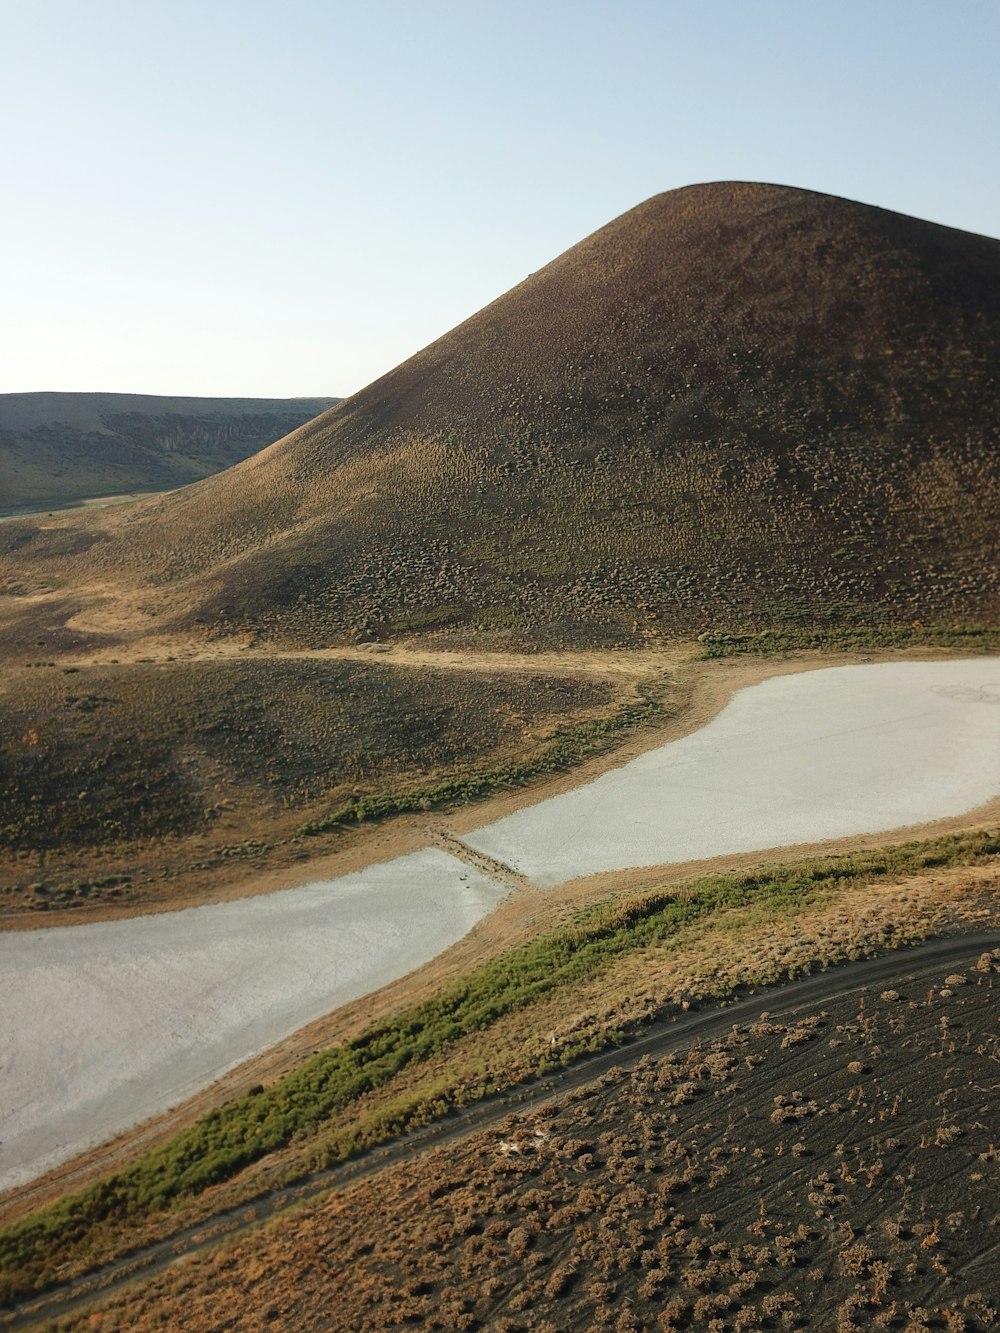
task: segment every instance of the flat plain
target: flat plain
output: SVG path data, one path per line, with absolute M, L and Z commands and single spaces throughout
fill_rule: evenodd
M 775 678 L 737 693 L 713 722 L 671 745 L 653 750 L 560 797 L 532 806 L 466 836 L 466 841 L 545 886 L 599 872 L 698 860 L 725 854 L 812 843 L 916 825 L 972 811 L 1000 794 L 1000 658 L 973 661 L 855 665 Z
M 179 1103 L 311 1021 L 414 970 L 466 933 L 503 896 L 504 888 L 439 849 L 426 849 L 331 881 L 186 911 L 0 936 L 0 1006 L 5 1016 L 0 1055 L 4 1075 L 0 1111 L 4 1127 L 0 1155 L 0 1192 L 8 1190 Z

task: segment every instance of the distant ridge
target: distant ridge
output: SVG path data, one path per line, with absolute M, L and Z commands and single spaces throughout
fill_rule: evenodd
M 35 392 L 0 395 L 0 508 L 60 503 L 100 494 L 178 486 L 231 466 L 340 401 L 335 398 L 264 399 L 180 397 L 136 394 Z
M 718 183 L 661 194 L 611 222 L 407 362 L 256 457 L 130 518 L 93 517 L 70 570 L 133 569 L 176 604 L 176 624 L 253 629 L 275 638 L 311 643 L 467 626 L 542 642 L 625 643 L 716 628 L 1000 619 L 1000 418 L 1000 242 L 833 197 L 765 184 Z M 20 545 L 18 558 L 59 563 L 68 543 L 40 534 Z

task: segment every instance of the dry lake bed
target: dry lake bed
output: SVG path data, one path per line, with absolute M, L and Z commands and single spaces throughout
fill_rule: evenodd
M 241 900 L 130 919 L 0 935 L 0 1190 L 8 1189 L 196 1093 L 227 1070 L 320 1016 L 411 971 L 466 934 L 506 892 L 449 854 L 430 848 L 329 881 Z
M 1000 658 L 927 663 L 915 662 L 837 667 L 774 677 L 737 693 L 710 724 L 569 792 L 527 808 L 465 836 L 463 841 L 547 887 L 597 872 L 688 861 L 906 827 L 966 813 L 1000 793 Z
M 304 1024 L 422 965 L 470 930 L 505 895 L 505 888 L 444 851 L 428 849 L 336 879 L 249 899 L 134 919 L 0 934 L 0 1190 L 8 1189 L 171 1106 Z M 905 827 L 967 813 L 1000 793 L 1000 658 L 849 666 L 778 676 L 738 693 L 711 723 L 681 740 L 659 747 L 585 785 L 465 835 L 465 842 L 525 874 L 541 887 L 600 871 L 664 864 Z

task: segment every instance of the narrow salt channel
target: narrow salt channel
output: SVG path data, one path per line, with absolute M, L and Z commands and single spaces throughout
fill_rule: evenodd
M 680 862 L 893 829 L 967 813 L 1000 793 L 1000 658 L 927 663 L 894 663 L 839 667 L 775 677 L 739 692 L 710 724 L 567 793 L 524 809 L 463 837 L 467 845 L 505 862 L 543 888 L 596 872 Z
M 502 897 L 506 890 L 446 853 L 430 848 L 329 881 L 244 900 L 131 919 L 0 935 L 0 1190 L 10 1188 L 194 1094 L 237 1063 L 265 1049 L 312 1020 L 411 971 L 466 934 Z

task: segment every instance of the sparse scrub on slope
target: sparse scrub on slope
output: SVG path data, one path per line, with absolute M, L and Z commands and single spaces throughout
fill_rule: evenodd
M 62 670 L 51 667 L 9 673 L 0 687 L 0 851 L 55 850 L 85 846 L 104 847 L 167 835 L 184 835 L 224 825 L 228 810 L 304 814 L 326 797 L 370 814 L 417 807 L 420 801 L 392 794 L 402 781 L 434 773 L 437 786 L 470 797 L 491 787 L 480 768 L 484 759 L 508 754 L 510 773 L 532 768 L 532 753 L 550 750 L 533 738 L 561 721 L 609 708 L 613 695 L 608 685 L 598 680 L 515 673 L 440 672 L 372 664 L 248 659 L 229 662 L 172 662 Z M 638 723 L 654 706 L 642 705 L 570 732 L 579 753 L 586 753 L 586 737 Z M 552 754 L 572 759 L 570 741 L 556 740 Z M 369 788 L 365 797 L 350 794 L 363 784 Z
M 609 717 L 558 728 L 552 739 L 539 754 L 465 777 L 388 793 L 372 793 L 354 796 L 327 814 L 302 825 L 300 832 L 313 835 L 350 824 L 382 819 L 415 810 L 462 804 L 481 798 L 494 791 L 519 786 L 546 774 L 564 770 L 605 749 L 622 735 L 652 720 L 662 712 L 663 706 L 655 689 L 645 686 L 640 688 L 641 701 L 623 706 Z
M 737 632 L 998 622 L 1000 453 L 995 407 L 1000 338 L 1000 243 L 832 197 L 772 186 L 720 182 L 657 196 L 607 225 L 456 329 L 269 453 L 147 507 L 139 514 L 0 528 L 7 586 L 32 590 L 60 578 L 71 588 L 119 582 L 156 591 L 158 622 L 199 634 L 257 632 L 276 642 L 316 646 L 412 633 L 489 631 L 534 644 L 638 645 L 651 638 L 684 638 L 716 625 Z M 69 597 L 32 605 L 32 640 L 59 641 L 73 617 Z M 27 632 L 8 596 L 0 601 L 7 634 Z
M 181 1318 L 194 1330 L 217 1328 L 239 1292 L 241 1316 L 253 1326 L 319 1327 L 331 1308 L 341 1326 L 376 1333 L 407 1327 L 520 1333 L 588 1329 L 632 1333 L 753 1333 L 773 1329 L 987 1332 L 999 1321 L 984 1219 L 996 1210 L 990 1069 L 997 1059 L 997 956 L 988 953 L 941 987 L 931 965 L 917 963 L 910 993 L 832 995 L 820 1008 L 760 1015 L 710 1042 L 698 1041 L 608 1070 L 587 1085 L 364 1182 L 331 1194 L 216 1251 L 114 1293 L 92 1320 L 149 1333 Z M 85 1312 L 57 1324 L 60 1331 L 87 1327 Z
M 752 633 L 728 633 L 724 631 L 706 631 L 699 635 L 702 657 L 708 660 L 740 656 L 770 656 L 807 650 L 834 652 L 859 652 L 914 648 L 937 648 L 953 652 L 994 653 L 1000 651 L 1000 628 L 984 625 L 885 627 L 815 628 L 768 630 Z

